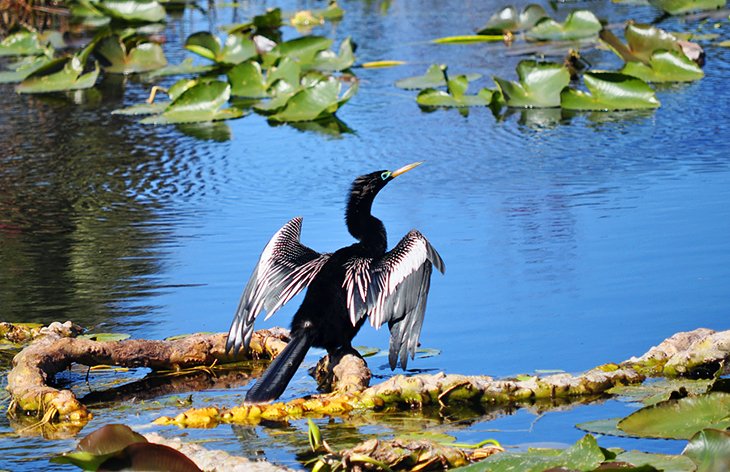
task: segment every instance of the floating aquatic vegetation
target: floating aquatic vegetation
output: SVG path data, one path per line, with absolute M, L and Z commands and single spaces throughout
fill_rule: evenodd
M 17 93 L 43 93 L 91 88 L 95 83 L 100 71 L 99 65 L 95 61 L 94 70 L 84 73 L 90 47 L 87 48 L 76 54 L 52 60 L 40 66 L 26 77 L 16 88 Z
M 191 34 L 187 39 L 184 47 L 192 52 L 212 61 L 218 64 L 228 64 L 232 65 L 241 63 L 254 57 L 258 54 L 254 41 L 239 33 L 233 33 L 228 35 L 223 44 L 218 37 L 206 31 Z
M 602 27 L 601 23 L 595 15 L 590 10 L 578 10 L 570 13 L 563 23 L 559 23 L 551 18 L 544 18 L 540 20 L 530 29 L 525 34 L 526 38 L 530 40 L 545 40 L 549 41 L 564 40 L 574 40 L 587 38 L 597 36 Z
M 150 80 L 155 78 L 168 76 L 188 74 L 203 74 L 211 71 L 215 69 L 216 65 L 195 65 L 192 58 L 188 58 L 179 63 L 180 64 L 167 65 L 161 68 L 148 72 L 143 75 L 143 80 Z
M 260 64 L 255 61 L 246 61 L 235 66 L 229 70 L 227 74 L 231 87 L 231 93 L 233 96 L 250 98 L 261 98 L 268 97 L 267 86 Z
M 49 47 L 48 40 L 44 39 L 43 35 L 37 32 L 25 31 L 18 31 L 4 38 L 0 43 L 0 56 L 25 56 L 48 55 L 52 52 L 52 48 Z
M 123 39 L 116 35 L 112 35 L 100 40 L 93 52 L 99 58 L 104 70 L 111 73 L 131 74 L 150 71 L 161 68 L 168 63 L 160 45 L 143 37 L 133 35 Z
M 165 19 L 166 13 L 165 8 L 156 0 L 103 0 L 92 4 L 92 8 L 94 7 L 113 19 L 131 22 L 144 22 L 153 23 L 160 22 Z
M 231 87 L 228 83 L 215 80 L 197 83 L 185 90 L 169 104 L 161 114 L 145 118 L 141 122 L 147 124 L 161 124 L 207 122 L 238 118 L 243 116 L 243 111 L 235 107 L 221 108 L 227 103 L 231 93 Z
M 648 0 L 651 5 L 664 11 L 672 15 L 679 15 L 690 12 L 695 11 L 713 10 L 726 7 L 727 0 Z
M 314 61 L 316 56 L 319 52 L 327 50 L 332 44 L 334 40 L 320 36 L 305 36 L 297 38 L 278 44 L 270 51 L 263 56 L 263 67 L 266 68 L 276 63 L 281 57 L 287 57 L 298 62 L 303 69 L 309 67 Z
M 561 92 L 570 83 L 570 74 L 564 65 L 552 63 L 540 63 L 530 60 L 523 60 L 517 66 L 517 71 L 519 82 L 510 81 L 494 77 L 506 105 L 510 107 L 559 107 L 561 103 Z
M 326 72 L 336 72 L 348 69 L 354 64 L 355 58 L 351 38 L 347 37 L 342 42 L 337 53 L 330 50 L 319 51 L 314 57 L 311 63 L 307 67 L 316 70 Z
M 689 82 L 698 80 L 704 77 L 704 73 L 700 67 L 681 52 L 673 51 L 657 51 L 651 57 L 648 64 L 640 62 L 629 62 L 621 69 L 621 73 L 636 77 L 646 82 L 658 83 L 663 82 Z
M 723 471 L 730 470 L 730 432 L 717 429 L 704 429 L 693 436 L 683 451 L 683 455 L 690 458 L 696 466 L 698 471 Z
M 446 69 L 446 65 L 440 64 L 434 64 L 429 66 L 426 72 L 421 76 L 410 77 L 398 80 L 395 84 L 397 87 L 405 89 L 425 89 L 446 86 L 446 79 L 444 73 Z M 469 81 L 474 81 L 481 77 L 481 74 L 463 74 L 467 79 Z
M 417 103 L 422 106 L 433 107 L 455 107 L 488 106 L 492 101 L 494 92 L 486 88 L 481 89 L 476 95 L 466 95 L 469 83 L 468 78 L 464 75 L 460 75 L 453 78 L 448 78 L 444 68 L 443 72 L 447 87 L 446 91 L 429 88 L 421 91 L 416 98 Z
M 514 6 L 508 6 L 503 8 L 496 13 L 492 15 L 485 25 L 477 31 L 477 34 L 498 34 L 506 31 L 515 32 L 527 30 L 533 27 L 540 20 L 549 16 L 541 5 L 533 4 L 528 4 L 521 12 Z
M 660 103 L 656 97 L 654 90 L 642 80 L 628 75 L 612 72 L 586 72 L 583 77 L 588 92 L 566 87 L 561 94 L 561 107 L 570 110 L 583 110 L 602 111 L 642 109 L 659 107 Z
M 301 89 L 290 96 L 281 110 L 269 117 L 271 121 L 289 122 L 310 121 L 330 117 L 355 94 L 358 88 L 358 84 L 356 80 L 342 93 L 342 82 L 334 77 L 329 76 L 316 81 L 312 84 Z

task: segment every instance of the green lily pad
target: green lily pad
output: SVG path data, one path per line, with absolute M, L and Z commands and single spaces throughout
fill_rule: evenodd
M 27 31 L 19 31 L 4 38 L 0 43 L 0 56 L 10 56 L 14 55 L 21 56 L 30 56 L 43 54 L 47 54 L 47 47 L 39 33 Z
M 164 101 L 166 102 L 144 103 L 138 104 L 119 109 L 114 110 L 110 113 L 116 115 L 123 115 L 132 116 L 156 114 L 160 114 L 170 105 L 171 101 Z
M 653 83 L 674 82 L 689 82 L 698 80 L 704 77 L 704 72 L 696 63 L 688 58 L 684 53 L 676 51 L 657 51 L 651 57 L 648 65 L 640 62 L 629 62 L 621 69 L 621 73 L 635 77 L 647 82 Z
M 269 118 L 273 121 L 286 122 L 313 121 L 331 116 L 357 92 L 358 82 L 352 83 L 348 89 L 341 95 L 342 83 L 334 77 L 326 77 L 295 93 L 288 99 L 284 108 Z
M 565 450 L 547 449 L 531 449 L 526 452 L 506 452 L 492 455 L 481 461 L 455 470 L 466 472 L 506 472 L 510 471 L 531 472 L 541 472 L 553 468 L 562 468 L 570 470 L 591 471 L 595 469 L 605 460 L 605 456 L 592 435 L 587 435 Z
M 464 44 L 488 42 L 495 42 L 504 41 L 504 36 L 500 34 L 496 35 L 476 34 L 478 35 L 462 35 L 443 37 L 431 40 L 432 43 L 437 44 Z
M 104 0 L 93 5 L 111 18 L 131 22 L 146 22 L 155 23 L 164 20 L 166 13 L 165 9 L 157 0 Z
M 257 56 L 256 46 L 252 40 L 239 33 L 233 33 L 228 35 L 224 44 L 222 44 L 219 38 L 206 31 L 191 34 L 187 39 L 184 47 L 194 53 L 220 64 L 238 64 Z
M 561 40 L 574 40 L 592 37 L 597 35 L 602 28 L 601 24 L 597 17 L 591 11 L 585 10 L 578 10 L 570 13 L 562 24 L 550 18 L 544 18 L 525 33 L 527 40 L 546 40 L 550 41 Z
M 237 118 L 243 116 L 243 111 L 236 108 L 221 109 L 223 105 L 227 103 L 231 93 L 231 86 L 227 83 L 219 81 L 198 82 L 180 94 L 165 110 L 162 114 L 143 119 L 140 123 L 149 124 L 160 124 L 206 122 Z
M 332 44 L 333 40 L 325 37 L 317 36 L 305 36 L 281 43 L 276 46 L 263 56 L 263 67 L 267 68 L 274 64 L 282 57 L 287 57 L 298 62 L 304 69 L 314 62 L 316 56 L 319 52 L 327 50 Z
M 17 93 L 43 93 L 91 88 L 95 83 L 100 71 L 98 63 L 95 63 L 95 69 L 85 74 L 84 69 L 87 53 L 83 51 L 75 55 L 55 59 L 41 66 L 25 78 L 16 88 Z
M 534 107 L 538 108 L 549 107 L 558 107 L 561 103 L 561 91 L 570 83 L 570 73 L 563 65 L 552 63 L 539 63 L 530 60 L 520 61 L 517 67 L 519 82 L 508 81 L 497 77 L 493 77 L 498 86 L 506 105 L 510 107 Z
M 0 83 L 11 83 L 20 82 L 34 72 L 54 60 L 46 56 L 28 56 L 13 65 L 14 70 L 0 72 Z
M 97 45 L 93 53 L 99 57 L 106 72 L 126 74 L 145 72 L 161 68 L 167 64 L 161 45 L 140 38 L 130 37 L 123 41 L 119 36 L 113 35 L 102 39 Z
M 276 64 L 268 69 L 266 80 L 266 84 L 267 88 L 272 86 L 276 81 L 282 81 L 291 86 L 295 87 L 299 85 L 301 73 L 301 68 L 299 63 L 288 57 L 282 57 Z M 281 90 L 283 84 L 279 84 L 277 91 Z
M 314 57 L 312 62 L 308 67 L 312 69 L 327 72 L 332 72 L 341 71 L 349 68 L 354 64 L 355 60 L 351 39 L 348 37 L 341 42 L 338 53 L 330 50 L 319 51 Z
M 191 74 L 201 74 L 209 72 L 215 69 L 216 65 L 195 65 L 192 58 L 187 58 L 179 64 L 168 65 L 164 67 L 148 72 L 143 75 L 143 80 L 150 80 L 155 78 L 178 75 Z
M 680 455 L 654 454 L 633 450 L 620 453 L 613 459 L 618 462 L 625 462 L 637 467 L 648 465 L 658 470 L 665 472 L 691 472 L 695 470 L 692 460 L 684 456 Z
M 230 69 L 227 74 L 231 88 L 231 94 L 238 97 L 257 98 L 268 97 L 267 85 L 262 72 L 260 64 L 255 61 L 248 61 L 237 65 Z
M 693 436 L 685 448 L 683 454 L 691 459 L 697 467 L 697 472 L 722 472 L 730 470 L 730 432 L 716 429 L 704 429 Z
M 647 109 L 660 107 L 660 103 L 656 97 L 654 90 L 644 81 L 631 76 L 612 72 L 590 72 L 583 75 L 584 82 L 589 92 L 568 88 L 561 93 L 561 105 L 564 109 L 575 110 L 586 110 L 601 111 L 624 110 Z
M 727 0 L 649 0 L 650 5 L 663 10 L 671 15 L 678 15 L 694 11 L 698 11 L 713 10 L 725 7 Z
M 505 7 L 490 17 L 486 24 L 476 32 L 479 34 L 498 34 L 507 31 L 515 32 L 522 31 L 532 28 L 540 19 L 548 17 L 548 15 L 542 6 L 535 4 L 529 4 L 520 12 L 515 6 L 509 6 Z
M 726 393 L 717 392 L 695 397 L 688 397 L 676 400 L 668 400 L 636 411 L 619 422 L 618 428 L 634 436 L 679 439 L 688 439 L 701 430 L 707 428 L 725 428 L 730 427 L 730 394 Z
M 680 52 L 681 50 L 676 37 L 662 29 L 651 25 L 629 23 L 625 28 L 624 33 L 630 53 L 640 61 L 648 63 L 655 52 L 659 50 L 675 51 Z M 631 59 L 624 58 L 628 63 Z
M 590 421 L 582 423 L 576 425 L 577 428 L 590 433 L 605 435 L 624 437 L 628 437 L 631 435 L 617 428 L 617 424 L 623 418 L 610 418 L 608 419 L 603 419 Z
M 424 75 L 406 78 L 398 80 L 395 84 L 398 87 L 404 89 L 423 89 L 447 86 L 445 73 L 446 67 L 445 65 L 433 64 L 427 70 Z M 466 74 L 465 76 L 468 81 L 474 81 L 481 77 L 481 74 Z
M 632 401 L 642 402 L 645 405 L 651 405 L 666 400 L 680 392 L 691 395 L 700 395 L 708 392 L 714 381 L 705 379 L 697 380 L 682 378 L 677 379 L 658 379 L 654 381 L 646 381 L 640 384 L 628 385 L 617 385 L 606 391 L 606 393 L 628 398 Z
M 423 90 L 419 93 L 416 99 L 417 103 L 422 106 L 433 107 L 459 107 L 482 106 L 487 106 L 492 102 L 493 92 L 485 87 L 475 95 L 465 95 L 468 88 L 468 80 L 466 76 L 460 75 L 447 81 L 448 91 L 438 90 L 431 88 Z

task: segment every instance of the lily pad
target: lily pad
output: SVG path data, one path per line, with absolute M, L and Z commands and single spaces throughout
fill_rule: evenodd
M 191 34 L 187 39 L 184 47 L 194 53 L 220 64 L 238 64 L 257 56 L 256 46 L 252 40 L 239 33 L 233 33 L 228 35 L 224 44 L 222 44 L 219 38 L 206 31 Z
M 663 10 L 671 15 L 678 15 L 694 11 L 714 10 L 725 7 L 727 0 L 649 0 L 650 5 Z
M 44 54 L 48 53 L 46 44 L 44 43 L 40 34 L 36 32 L 24 31 L 19 31 L 4 38 L 0 43 L 0 56 L 9 56 L 16 55 L 21 56 L 26 55 L 28 56 Z
M 461 75 L 447 80 L 447 91 L 439 90 L 431 88 L 423 90 L 419 93 L 416 99 L 417 103 L 422 106 L 433 107 L 459 107 L 482 106 L 487 106 L 491 103 L 494 91 L 484 88 L 475 95 L 467 95 L 466 92 L 468 88 L 468 80 L 466 76 Z
M 585 10 L 578 10 L 570 13 L 562 24 L 550 18 L 543 18 L 533 27 L 525 33 L 527 40 L 546 40 L 550 41 L 561 40 L 574 40 L 592 37 L 597 35 L 602 28 L 601 24 L 597 17 L 591 11 Z
M 397 87 L 405 89 L 423 89 L 440 87 L 447 85 L 444 72 L 446 69 L 446 65 L 432 64 L 427 70 L 424 75 L 406 78 L 398 80 L 395 84 Z M 481 74 L 464 74 L 468 81 L 474 81 L 481 77 Z
M 269 68 L 267 74 L 266 81 L 267 87 L 271 87 L 276 81 L 282 81 L 291 86 L 295 87 L 299 85 L 301 73 L 301 67 L 297 62 L 288 57 L 282 57 L 276 65 Z M 282 90 L 281 83 L 277 90 Z
M 20 82 L 34 72 L 54 60 L 46 56 L 28 56 L 13 65 L 14 70 L 0 72 L 0 83 L 9 83 Z
M 348 89 L 341 95 L 342 83 L 334 77 L 327 77 L 295 93 L 287 101 L 283 109 L 269 118 L 273 121 L 288 122 L 311 121 L 328 117 L 332 115 L 355 94 L 358 88 L 358 82 L 352 83 Z
M 117 115 L 123 115 L 134 116 L 141 115 L 160 114 L 170 105 L 171 101 L 165 101 L 167 102 L 142 103 L 119 109 L 113 110 L 110 114 Z
M 624 30 L 624 34 L 630 53 L 639 60 L 648 64 L 652 56 L 656 51 L 660 50 L 675 51 L 680 52 L 681 50 L 676 37 L 662 29 L 651 25 L 629 23 Z M 628 62 L 633 59 L 625 58 L 623 59 Z
M 526 60 L 520 62 L 517 67 L 519 82 L 508 81 L 497 77 L 493 77 L 499 88 L 506 105 L 510 107 L 558 107 L 561 103 L 561 91 L 570 83 L 570 74 L 565 66 L 560 64 L 550 63 L 539 63 L 535 61 Z
M 663 472 L 691 472 L 695 470 L 693 462 L 688 457 L 680 455 L 654 454 L 633 450 L 619 453 L 614 460 L 618 462 L 625 462 L 637 467 L 647 465 Z
M 660 103 L 656 97 L 654 90 L 644 81 L 631 76 L 612 72 L 590 72 L 584 74 L 583 79 L 589 92 L 568 88 L 561 93 L 561 105 L 564 109 L 575 110 L 586 110 L 601 111 L 624 110 L 647 109 L 660 107 Z
M 147 124 L 189 123 L 215 121 L 243 117 L 243 111 L 236 108 L 221 109 L 230 97 L 231 89 L 229 84 L 221 81 L 199 82 L 186 90 L 169 105 L 162 114 L 146 118 L 140 122 Z
M 515 32 L 522 31 L 532 28 L 540 19 L 548 17 L 548 15 L 542 6 L 535 4 L 528 4 L 521 12 L 514 6 L 509 6 L 505 7 L 490 17 L 486 24 L 477 31 L 477 34 L 498 34 L 507 31 Z
M 610 418 L 608 419 L 603 419 L 590 421 L 582 423 L 576 425 L 577 428 L 590 433 L 605 435 L 624 437 L 628 437 L 631 435 L 617 428 L 617 424 L 623 418 Z
M 351 39 L 348 37 L 341 42 L 338 53 L 330 50 L 319 51 L 314 57 L 312 63 L 308 66 L 312 69 L 327 72 L 332 72 L 341 71 L 349 68 L 354 64 L 355 60 Z
M 683 454 L 691 459 L 697 467 L 697 472 L 722 472 L 730 470 L 730 432 L 714 429 L 704 429 L 693 436 L 685 448 Z
M 209 72 L 215 69 L 216 65 L 195 65 L 192 58 L 187 58 L 179 64 L 168 65 L 158 69 L 148 72 L 143 75 L 143 79 L 147 80 L 161 77 L 188 74 L 200 74 Z
M 84 73 L 84 67 L 88 53 L 85 50 L 75 55 L 55 59 L 43 65 L 27 76 L 16 88 L 17 93 L 43 93 L 91 88 L 95 83 L 100 71 L 98 63 L 95 63 L 94 70 Z
M 145 72 L 161 68 L 168 64 L 161 46 L 155 42 L 151 42 L 141 38 L 130 37 L 123 40 L 118 36 L 114 35 L 102 39 L 97 45 L 94 51 L 95 55 L 99 57 L 106 72 L 126 74 Z
M 646 381 L 640 384 L 628 385 L 618 385 L 613 387 L 605 392 L 613 395 L 617 395 L 634 401 L 641 402 L 645 405 L 651 405 L 669 399 L 679 393 L 686 397 L 687 394 L 694 395 L 700 395 L 708 392 L 714 381 L 705 379 L 697 380 L 682 378 L 677 379 L 658 379 L 654 381 Z
M 107 15 L 114 19 L 122 20 L 132 22 L 146 22 L 155 23 L 164 20 L 166 12 L 163 6 L 157 0 L 104 0 L 93 5 Z
M 248 61 L 237 65 L 230 69 L 227 75 L 231 86 L 231 94 L 238 97 L 257 98 L 268 97 L 267 85 L 262 72 L 260 64 L 255 61 Z
M 455 470 L 466 472 L 505 472 L 509 471 L 532 472 L 542 472 L 548 469 L 557 468 L 562 468 L 570 470 L 591 471 L 595 469 L 605 460 L 605 456 L 592 435 L 587 435 L 565 450 L 547 449 L 531 449 L 526 452 L 506 452 L 492 455 L 481 461 Z
M 636 411 L 619 422 L 617 427 L 633 436 L 678 439 L 688 439 L 701 430 L 707 428 L 725 428 L 730 427 L 730 394 L 717 392 L 696 397 L 688 397 L 676 400 L 668 400 Z
M 333 40 L 325 37 L 317 36 L 306 36 L 287 41 L 279 44 L 263 56 L 263 67 L 267 68 L 274 64 L 282 57 L 287 57 L 298 62 L 303 68 L 310 65 L 314 61 L 315 57 L 319 52 L 327 50 L 332 45 Z
M 627 62 L 620 72 L 624 74 L 636 77 L 646 82 L 654 83 L 673 82 L 689 82 L 698 80 L 704 77 L 704 72 L 696 63 L 688 58 L 683 52 L 673 51 L 657 51 L 651 57 L 648 65 L 641 62 Z

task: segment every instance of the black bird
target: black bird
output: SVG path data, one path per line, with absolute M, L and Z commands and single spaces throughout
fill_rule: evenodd
M 243 292 L 228 335 L 226 349 L 236 355 L 242 346 L 248 349 L 256 317 L 264 309 L 269 317 L 304 288 L 309 288 L 291 324 L 291 340 L 247 394 L 246 401 L 252 403 L 274 400 L 282 394 L 311 346 L 325 348 L 331 355 L 342 349 L 352 349 L 351 341 L 369 316 L 371 326 L 378 328 L 387 321 L 391 332 L 389 356 L 390 368 L 395 369 L 399 358 L 402 369 L 406 368 L 408 354 L 414 357 L 423 322 L 433 265 L 443 273 L 445 269 L 442 258 L 420 232 L 412 229 L 391 251 L 387 252 L 387 238 L 384 224 L 370 213 L 374 197 L 392 180 L 422 163 L 417 161 L 392 172 L 384 170 L 360 176 L 353 182 L 349 196 L 345 218 L 348 231 L 358 242 L 332 253 L 319 253 L 301 244 L 300 239 L 302 217 L 296 217 L 283 226 L 272 238 L 265 248 Z

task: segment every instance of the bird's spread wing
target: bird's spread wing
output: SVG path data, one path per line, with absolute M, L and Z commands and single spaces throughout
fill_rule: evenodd
M 402 368 L 406 367 L 408 354 L 414 356 L 422 326 L 433 265 L 443 273 L 445 269 L 443 261 L 438 253 L 420 232 L 412 230 L 390 251 L 378 259 L 353 258 L 348 263 L 344 285 L 347 293 L 347 304 L 351 321 L 355 325 L 365 314 L 369 315 L 371 324 L 377 328 L 388 321 L 391 333 L 390 352 L 389 359 L 391 368 L 395 368 L 399 357 Z
M 226 347 L 227 352 L 232 348 L 235 356 L 242 346 L 248 347 L 252 335 L 254 322 L 261 310 L 265 309 L 269 317 L 310 283 L 331 255 L 327 253 L 321 254 L 301 244 L 300 239 L 302 218 L 298 217 L 291 220 L 276 232 L 263 251 L 250 279 L 245 287 L 229 331 Z

